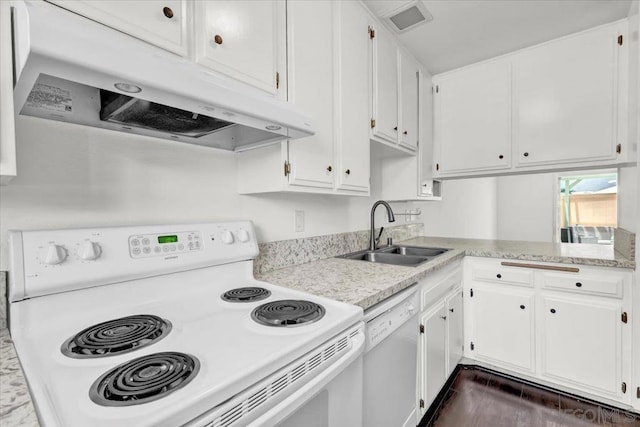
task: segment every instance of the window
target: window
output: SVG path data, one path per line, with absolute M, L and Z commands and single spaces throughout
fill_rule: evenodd
M 559 176 L 559 213 L 560 237 L 560 242 L 579 243 L 613 244 L 613 231 L 617 224 L 617 173 L 613 172 L 592 174 L 568 175 Z

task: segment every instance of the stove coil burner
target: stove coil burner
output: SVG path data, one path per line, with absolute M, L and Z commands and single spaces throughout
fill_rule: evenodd
M 269 290 L 259 287 L 243 287 L 230 290 L 224 293 L 221 297 L 224 300 L 230 302 L 250 302 L 259 301 L 267 298 L 272 294 Z
M 251 315 L 252 319 L 261 324 L 268 326 L 286 327 L 297 326 L 312 323 L 321 319 L 325 313 L 324 307 L 318 304 L 309 301 L 299 300 L 280 300 L 263 304 L 253 310 Z
M 171 322 L 153 315 L 134 315 L 104 322 L 85 329 L 63 343 L 61 350 L 66 356 L 74 358 L 97 358 L 130 352 L 154 343 L 166 336 L 171 329 Z
M 95 403 L 102 406 L 129 406 L 141 404 L 157 400 L 185 386 L 197 375 L 200 365 L 199 361 L 194 357 L 186 354 L 175 352 L 161 352 L 140 357 L 120 365 L 100 377 L 91 387 L 89 394 L 90 399 Z

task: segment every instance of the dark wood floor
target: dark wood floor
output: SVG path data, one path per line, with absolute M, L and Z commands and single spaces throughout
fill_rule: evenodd
M 640 427 L 640 415 L 597 404 L 521 382 L 476 367 L 465 367 L 460 369 L 447 390 L 442 393 L 440 402 L 434 404 L 420 426 L 437 427 L 569 427 L 592 426 Z

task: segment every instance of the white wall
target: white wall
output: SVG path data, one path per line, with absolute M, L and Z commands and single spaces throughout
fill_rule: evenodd
M 548 173 L 546 174 L 507 176 L 497 178 L 497 239 L 509 240 L 542 241 L 550 242 L 554 241 L 555 213 L 555 200 L 557 196 L 555 192 L 554 174 Z
M 477 178 L 473 179 L 450 180 L 443 183 L 443 202 L 419 204 L 423 212 L 422 219 L 425 226 L 425 235 L 447 237 L 493 239 L 497 238 L 496 216 L 496 203 L 497 199 L 496 186 L 496 178 Z
M 1 241 L 0 270 L 8 269 L 6 253 L 7 230 L 94 226 L 171 223 L 233 219 L 251 219 L 255 222 L 260 242 L 368 229 L 371 204 L 377 199 L 378 166 L 372 164 L 372 197 L 350 197 L 296 194 L 279 194 L 250 196 L 238 195 L 236 191 L 236 169 L 234 153 L 201 147 L 20 116 L 16 120 L 18 160 L 18 176 L 7 187 L 0 187 L 0 237 Z M 305 233 L 294 233 L 293 218 L 295 209 L 305 210 Z M 380 208 L 376 225 L 384 225 L 384 211 Z M 412 205 L 395 205 L 399 210 Z

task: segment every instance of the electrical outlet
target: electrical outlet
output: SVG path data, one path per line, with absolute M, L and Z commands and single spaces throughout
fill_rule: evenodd
M 295 210 L 294 213 L 294 224 L 295 232 L 304 232 L 305 226 L 305 222 L 304 211 L 302 210 Z

